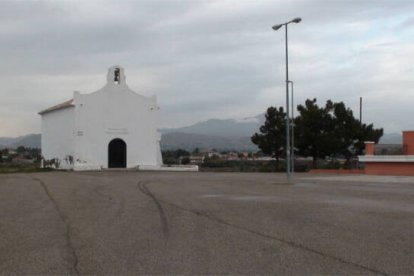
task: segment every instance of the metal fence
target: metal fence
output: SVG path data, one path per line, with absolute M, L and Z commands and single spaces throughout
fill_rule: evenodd
M 404 146 L 401 144 L 376 144 L 374 147 L 374 155 L 403 155 L 404 150 Z

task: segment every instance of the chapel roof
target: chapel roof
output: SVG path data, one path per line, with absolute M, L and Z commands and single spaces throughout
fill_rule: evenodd
M 41 115 L 54 111 L 67 108 L 69 107 L 73 107 L 74 106 L 73 101 L 73 99 L 71 99 L 69 100 L 54 106 L 48 108 L 39 112 L 38 114 Z

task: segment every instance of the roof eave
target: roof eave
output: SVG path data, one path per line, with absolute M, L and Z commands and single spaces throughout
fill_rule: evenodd
M 75 105 L 69 105 L 67 106 L 66 106 L 54 109 L 48 110 L 44 110 L 37 113 L 40 115 L 42 115 L 56 111 L 64 109 L 69 108 L 75 107 Z

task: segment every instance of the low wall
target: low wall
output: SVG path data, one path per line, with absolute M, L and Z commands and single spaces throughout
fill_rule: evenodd
M 380 162 L 365 162 L 365 170 L 353 169 L 348 170 L 346 169 L 313 169 L 308 172 L 316 174 L 359 174 L 380 175 L 384 175 L 407 176 L 414 176 L 414 163 Z
M 313 169 L 309 171 L 310 173 L 319 174 L 363 174 L 365 173 L 364 170 L 356 169 Z
M 412 162 L 408 163 L 400 162 L 365 162 L 365 173 L 367 174 L 384 175 L 389 175 L 410 176 L 414 176 L 414 163 Z

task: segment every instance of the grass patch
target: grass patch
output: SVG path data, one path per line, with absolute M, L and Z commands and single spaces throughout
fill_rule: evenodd
M 47 168 L 40 168 L 40 164 L 38 163 L 25 164 L 5 163 L 0 163 L 0 174 L 15 173 L 26 173 L 43 172 L 47 172 L 52 171 L 55 169 Z
M 200 171 L 215 172 L 285 172 L 286 168 L 284 162 L 280 162 L 278 168 L 276 165 L 276 161 L 255 161 L 233 160 L 211 160 L 199 165 L 200 167 Z M 305 172 L 309 170 L 309 166 L 306 164 L 298 164 L 298 161 L 295 165 L 295 172 Z

